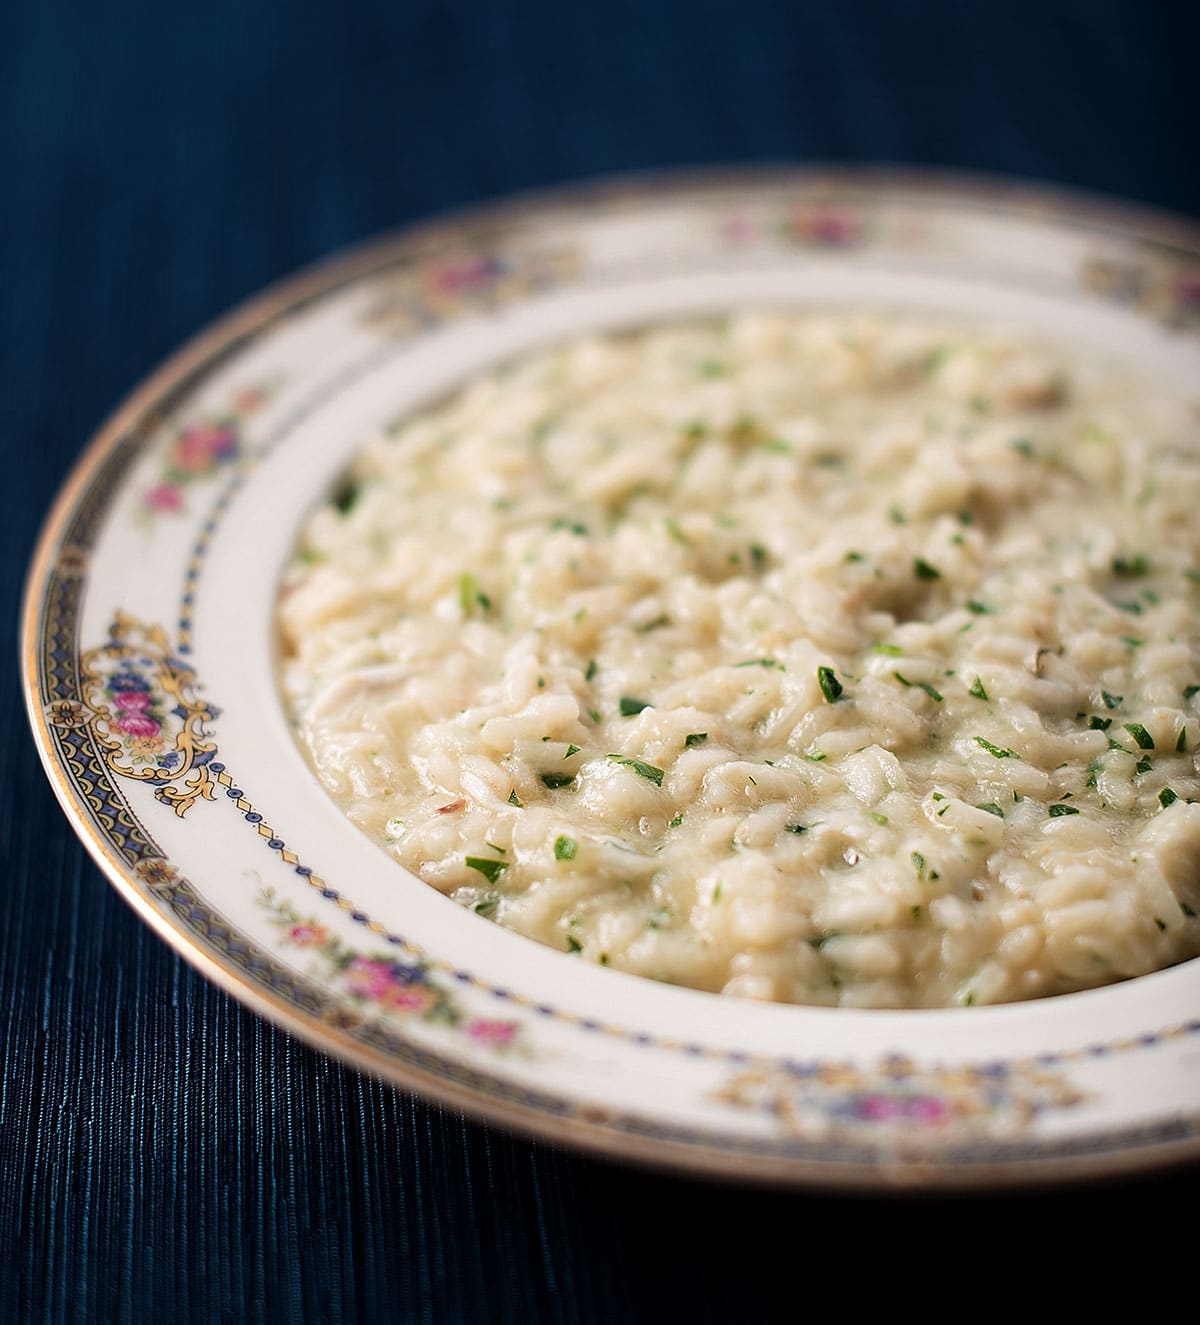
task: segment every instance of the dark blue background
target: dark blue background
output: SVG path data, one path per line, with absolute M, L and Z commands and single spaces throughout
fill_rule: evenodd
M 0 567 L 4 628 L 11 633 L 20 581 L 41 516 L 85 439 L 136 380 L 194 330 L 274 277 L 378 230 L 486 196 L 608 171 L 737 160 L 883 160 L 1035 175 L 1200 214 L 1197 5 L 1057 0 L 770 3 L 766 0 L 652 0 L 317 4 L 213 0 L 195 6 L 32 0 L 5 13 L 0 52 L 0 433 L 5 451 Z M 721 1320 L 802 1316 L 830 1289 L 845 1308 L 946 1310 L 965 1297 L 1044 1316 L 1068 1301 L 1145 1311 L 1170 1288 L 1192 1284 L 1196 1170 L 1083 1192 L 982 1201 L 886 1202 L 727 1190 L 578 1158 L 487 1131 L 372 1083 L 295 1045 L 198 979 L 134 919 L 77 846 L 37 766 L 8 669 L 0 716 L 0 1316 L 18 1320 Z

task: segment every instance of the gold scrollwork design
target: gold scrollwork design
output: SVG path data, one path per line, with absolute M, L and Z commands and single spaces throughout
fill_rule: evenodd
M 81 659 L 82 705 L 52 716 L 51 720 L 78 724 L 87 706 L 93 734 L 109 768 L 117 775 L 152 785 L 156 797 L 182 817 L 197 800 L 214 798 L 215 777 L 208 766 L 217 749 L 207 725 L 217 717 L 218 709 L 197 695 L 195 671 L 173 652 L 163 628 L 145 625 L 119 611 L 111 624 L 108 642 L 85 653 Z

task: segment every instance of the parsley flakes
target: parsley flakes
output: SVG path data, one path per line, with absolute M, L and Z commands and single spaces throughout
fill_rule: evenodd
M 610 761 L 629 768 L 642 777 L 661 787 L 665 774 L 663 769 L 640 760 L 611 752 L 607 757 Z
M 826 666 L 818 666 L 817 675 L 818 684 L 825 699 L 829 703 L 835 703 L 841 698 L 844 692 L 844 687 L 835 674 L 833 668 Z
M 466 856 L 463 861 L 467 867 L 484 875 L 489 881 L 494 883 L 502 872 L 508 867 L 505 861 L 473 856 Z

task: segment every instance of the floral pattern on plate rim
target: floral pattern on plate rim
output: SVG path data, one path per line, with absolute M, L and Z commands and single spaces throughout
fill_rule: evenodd
M 840 1117 L 844 1127 L 847 1111 L 854 1117 L 877 1122 L 904 1115 L 936 1130 L 953 1118 L 961 1120 L 981 1114 L 979 1108 L 937 1102 L 935 1091 L 931 1096 L 903 1058 L 894 1057 L 878 1062 L 874 1068 L 853 1069 L 865 1074 L 858 1082 L 834 1082 L 834 1094 L 828 1093 L 829 1081 L 822 1082 L 825 1104 L 815 1103 L 810 1086 L 804 1087 L 810 1113 Z M 157 722 L 161 733 L 169 720 L 183 720 L 183 715 L 159 707 L 153 694 L 149 702 L 131 698 L 119 703 L 117 696 L 151 692 L 140 687 L 136 663 L 128 667 L 118 665 L 102 688 L 111 738 L 131 741 L 150 741 L 155 734 L 142 730 L 148 721 Z M 795 1064 L 777 1063 L 773 1083 L 760 1075 L 751 1080 L 748 1073 L 740 1073 L 721 1090 L 727 1103 L 738 1109 L 759 1109 L 767 1099 L 769 1109 L 781 1117 L 788 1107 L 779 1091 L 795 1093 L 795 1082 L 813 1074 L 806 1067 L 798 1071 Z M 783 237 L 798 245 L 852 247 L 861 242 L 862 231 L 855 223 L 836 220 L 827 224 L 819 219 L 802 225 L 790 236 L 782 229 Z M 95 734 L 102 721 L 96 709 L 60 690 L 44 710 L 50 723 L 65 732 L 90 727 Z M 1200 1024 L 1195 1021 L 1105 1046 L 1092 1046 L 1044 1057 L 1059 1062 L 1071 1061 L 1100 1052 L 1115 1052 L 1122 1049 L 1146 1047 L 1200 1031 Z M 152 762 L 158 751 L 129 747 L 123 749 L 124 760 L 105 758 L 110 771 L 151 783 L 153 775 L 173 772 L 171 766 Z M 1115 294 L 1095 288 L 1092 293 L 1109 296 L 1161 318 L 1162 301 L 1144 295 L 1144 284 L 1118 282 Z M 82 575 L 86 562 L 86 539 L 64 538 L 59 558 L 60 567 L 67 575 Z M 135 872 L 153 887 L 157 881 L 172 884 L 177 877 L 174 865 L 147 858 L 136 862 Z M 212 463 L 204 473 L 208 474 L 227 462 L 221 456 L 231 454 L 227 438 L 203 437 L 194 444 L 202 453 L 207 447 Z M 1070 1097 L 1074 1089 L 1067 1084 L 1060 1099 L 1034 1104 L 1032 1110 L 1017 1102 L 1014 1115 L 1030 1120 L 1046 1108 L 1071 1107 L 1078 1101 Z M 1197 302 L 1195 271 L 1184 270 L 1184 279 L 1171 286 L 1189 308 Z M 463 290 L 487 286 L 487 272 L 481 268 L 473 277 L 469 271 L 462 279 Z M 907 1082 L 904 1088 L 875 1089 L 881 1079 Z M 813 1071 L 839 1070 L 837 1064 L 812 1064 Z M 924 1073 L 925 1077 L 942 1079 L 943 1068 Z M 363 984 L 363 997 L 370 997 L 369 987 Z M 1175 326 L 1181 325 L 1174 317 L 1165 319 Z M 80 502 L 92 499 L 92 494 L 86 492 Z M 51 623 L 50 635 L 61 628 Z M 193 767 L 204 767 L 200 761 L 193 761 Z M 175 777 L 187 771 L 181 766 Z M 134 756 L 143 757 L 140 767 Z M 338 904 L 349 909 L 343 898 Z M 1085 287 L 1093 283 L 1085 278 Z M 163 789 L 156 786 L 155 795 Z
M 247 418 L 262 408 L 279 386 L 278 381 L 239 390 L 234 396 L 229 409 L 223 413 L 202 415 L 176 431 L 165 448 L 157 480 L 141 494 L 139 513 L 143 520 L 150 521 L 157 515 L 181 516 L 186 510 L 186 491 L 191 487 L 238 463 L 244 456 L 243 426 Z

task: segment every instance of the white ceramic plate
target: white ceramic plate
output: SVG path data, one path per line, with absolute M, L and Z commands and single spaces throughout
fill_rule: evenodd
M 1012 1183 L 1115 1172 L 1200 1154 L 1200 961 L 1098 991 L 1019 1005 L 906 1013 L 759 1005 L 660 985 L 579 962 L 488 924 L 410 876 L 354 828 L 322 791 L 293 742 L 274 683 L 271 621 L 278 579 L 303 514 L 326 493 L 365 435 L 513 352 L 578 331 L 740 306 L 888 307 L 1003 319 L 1117 353 L 1189 390 L 1200 380 L 1200 233 L 1181 223 L 997 184 L 857 174 L 783 173 L 592 189 L 473 214 L 410 233 L 318 268 L 265 295 L 185 348 L 131 397 L 91 445 L 51 515 L 30 574 L 23 642 L 29 710 L 44 764 L 73 825 L 119 890 L 163 937 L 237 998 L 326 1052 L 484 1119 L 631 1159 L 766 1181 L 871 1187 Z

